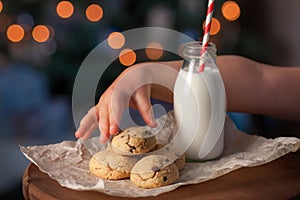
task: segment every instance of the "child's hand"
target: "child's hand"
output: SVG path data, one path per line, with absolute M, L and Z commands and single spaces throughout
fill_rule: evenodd
M 100 138 L 100 142 L 105 143 L 108 139 L 110 134 L 116 134 L 119 130 L 119 125 L 123 111 L 126 107 L 130 106 L 138 110 L 144 120 L 149 126 L 154 127 L 156 126 L 150 101 L 151 87 L 151 77 L 150 73 L 147 73 L 147 68 L 143 68 L 143 66 L 137 65 L 129 68 L 122 73 L 104 93 L 101 97 L 97 105 L 91 108 L 88 112 L 82 119 L 79 127 L 75 134 L 76 137 L 85 139 L 89 137 L 98 126 L 101 133 Z

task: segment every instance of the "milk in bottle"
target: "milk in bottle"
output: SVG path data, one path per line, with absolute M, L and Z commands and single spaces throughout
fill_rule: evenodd
M 177 133 L 174 139 L 175 145 L 185 152 L 187 158 L 195 160 L 208 160 L 217 158 L 222 154 L 224 143 L 224 125 L 226 113 L 226 100 L 224 84 L 218 69 L 215 63 L 216 51 L 214 44 L 211 43 L 204 55 L 200 56 L 202 47 L 200 42 L 194 42 L 190 43 L 187 43 L 184 49 L 183 54 L 185 60 L 176 80 L 174 90 L 174 111 L 177 129 Z M 199 66 L 204 63 L 205 65 L 204 71 L 199 72 Z

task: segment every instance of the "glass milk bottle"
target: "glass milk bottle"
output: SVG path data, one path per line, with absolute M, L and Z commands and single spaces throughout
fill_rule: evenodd
M 224 144 L 224 126 L 226 114 L 226 99 L 225 90 L 222 78 L 216 65 L 216 48 L 213 43 L 209 43 L 209 45 L 204 53 L 202 51 L 202 42 L 192 42 L 186 44 L 183 51 L 184 62 L 182 67 L 180 70 L 175 83 L 174 92 L 174 112 L 177 130 L 177 132 L 174 138 L 174 144 L 183 152 L 185 152 L 187 158 L 194 160 L 201 161 L 215 159 L 222 155 Z M 200 65 L 205 65 L 204 70 L 199 70 Z

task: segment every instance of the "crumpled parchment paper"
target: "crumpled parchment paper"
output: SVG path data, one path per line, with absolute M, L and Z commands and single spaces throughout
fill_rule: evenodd
M 173 184 L 163 187 L 151 189 L 144 189 L 134 186 L 129 179 L 116 181 L 104 180 L 97 178 L 89 172 L 89 161 L 93 154 L 106 148 L 106 145 L 100 144 L 98 136 L 87 140 L 69 141 L 41 146 L 36 146 L 20 147 L 22 153 L 41 170 L 57 181 L 61 185 L 76 190 L 92 190 L 102 192 L 111 195 L 129 197 L 135 197 L 156 196 L 162 193 L 171 191 L 182 185 L 194 184 L 202 182 L 218 177 L 242 167 L 250 167 L 264 164 L 276 159 L 288 153 L 297 151 L 300 147 L 300 139 L 292 137 L 281 137 L 274 139 L 269 139 L 259 136 L 250 135 L 238 130 L 235 126 L 231 119 L 227 116 L 225 126 L 225 138 L 224 142 L 225 146 L 223 154 L 219 159 L 212 161 L 193 163 L 187 163 L 184 169 L 181 171 L 179 179 Z M 159 118 L 158 121 L 160 132 L 157 136 L 159 143 L 165 143 L 170 139 L 175 128 L 173 112 L 171 111 Z

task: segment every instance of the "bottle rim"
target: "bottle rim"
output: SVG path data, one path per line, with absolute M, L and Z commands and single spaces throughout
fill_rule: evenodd
M 199 49 L 203 48 L 202 44 L 204 43 L 201 41 L 195 41 L 193 42 L 189 42 L 185 44 L 185 46 L 186 48 Z M 216 49 L 216 45 L 214 43 L 210 42 L 209 41 L 207 49 Z
M 188 58 L 200 58 L 207 54 L 200 55 L 203 50 L 202 45 L 202 41 L 193 41 L 195 42 L 190 42 L 185 44 L 185 46 L 183 50 L 183 57 Z M 206 47 L 205 52 L 209 54 L 213 59 L 215 59 L 217 51 L 215 43 L 209 42 L 209 44 L 207 48 Z

